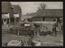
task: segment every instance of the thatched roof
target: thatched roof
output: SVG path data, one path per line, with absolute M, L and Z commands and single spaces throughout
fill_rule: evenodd
M 11 3 L 9 2 L 2 2 L 1 7 L 2 5 L 2 13 L 7 13 L 11 12 Z
M 19 5 L 12 5 L 13 13 L 16 13 L 14 14 L 19 13 L 21 12 L 21 9 Z
M 35 17 L 63 17 L 63 10 L 61 9 L 44 9 L 46 10 L 42 10 L 38 12 L 33 16 Z

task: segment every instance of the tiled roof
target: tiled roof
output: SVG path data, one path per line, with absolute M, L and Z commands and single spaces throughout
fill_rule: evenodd
M 38 12 L 33 16 L 37 17 L 63 17 L 63 10 L 61 9 L 44 9 L 46 10 L 42 10 Z

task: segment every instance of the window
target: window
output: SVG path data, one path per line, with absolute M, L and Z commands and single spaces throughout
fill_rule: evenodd
M 9 13 L 4 13 L 3 15 L 2 13 L 2 18 L 3 24 L 9 24 Z
M 44 16 L 43 18 L 43 22 L 45 20 Z
M 3 19 L 8 18 L 9 18 L 9 13 L 4 13 L 6 14 L 2 14 L 2 18 L 5 18 Z
M 17 17 L 19 17 L 19 14 L 14 14 L 15 19 Z
M 16 19 L 17 23 L 19 20 L 18 16 Z

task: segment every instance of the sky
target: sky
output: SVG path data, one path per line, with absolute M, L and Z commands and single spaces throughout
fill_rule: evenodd
M 63 9 L 63 2 L 11 2 L 12 5 L 19 5 L 20 6 L 22 10 L 21 10 L 23 15 L 27 14 L 28 13 L 33 13 L 37 11 L 39 6 L 40 6 L 40 3 L 42 3 L 46 4 L 46 9 Z

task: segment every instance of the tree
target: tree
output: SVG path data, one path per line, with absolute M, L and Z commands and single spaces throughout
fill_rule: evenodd
M 47 4 L 41 3 L 40 5 L 40 9 L 45 9 L 46 5 Z
M 46 4 L 43 3 L 42 2 L 38 8 L 38 11 L 44 10 L 46 8 Z

